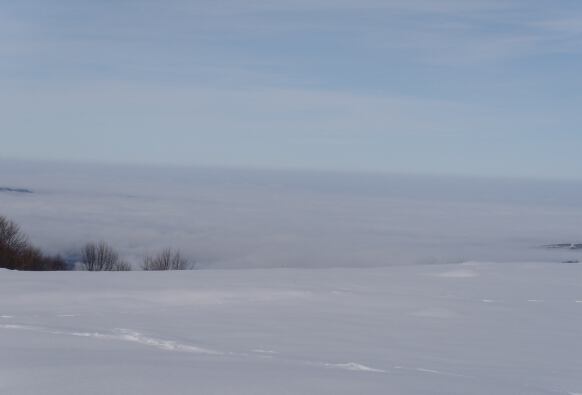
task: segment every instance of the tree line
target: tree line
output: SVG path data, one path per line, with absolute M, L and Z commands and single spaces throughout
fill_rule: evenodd
M 132 265 L 123 260 L 115 250 L 105 242 L 87 243 L 79 250 L 79 258 L 77 264 L 72 264 L 59 255 L 47 255 L 30 243 L 28 238 L 21 230 L 18 224 L 0 215 L 0 268 L 28 271 L 57 271 L 72 270 L 101 271 L 132 271 Z M 186 270 L 194 268 L 194 263 L 177 251 L 167 248 L 157 254 L 145 257 L 141 264 L 141 269 L 149 271 L 156 270 Z

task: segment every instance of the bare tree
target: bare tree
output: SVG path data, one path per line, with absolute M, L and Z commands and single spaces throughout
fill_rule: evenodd
M 46 255 L 36 248 L 29 244 L 28 239 L 21 231 L 19 226 L 12 221 L 0 216 L 0 267 L 15 270 L 37 271 L 56 270 L 66 270 L 70 268 L 61 256 L 50 256 Z
M 19 226 L 14 222 L 5 218 L 5 217 L 0 216 L 0 247 L 16 251 L 24 249 L 28 246 L 28 240 L 26 236 L 22 233 Z
M 103 241 L 96 244 L 94 243 L 89 243 L 84 246 L 81 251 L 81 262 L 85 270 L 90 271 L 114 271 L 119 264 L 119 255 L 108 245 Z
M 20 269 L 22 265 L 22 259 L 25 252 L 28 247 L 27 237 L 22 233 L 19 226 L 14 222 L 4 217 L 0 216 L 0 267 L 10 269 Z
M 146 256 L 142 265 L 142 269 L 147 271 L 162 270 L 188 270 L 193 268 L 193 264 L 178 251 L 174 251 L 168 247 L 153 257 L 149 256 Z

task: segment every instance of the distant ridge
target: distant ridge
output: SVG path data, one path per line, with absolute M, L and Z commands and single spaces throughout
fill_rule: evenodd
M 28 194 L 34 193 L 32 190 L 23 188 L 14 188 L 4 187 L 0 187 L 0 192 L 4 192 L 23 193 L 30 193 Z

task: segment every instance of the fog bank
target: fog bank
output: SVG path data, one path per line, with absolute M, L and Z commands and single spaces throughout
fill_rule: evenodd
M 72 253 L 87 241 L 107 240 L 131 261 L 137 263 L 147 254 L 168 246 L 178 248 L 197 261 L 200 267 L 233 268 L 260 267 L 290 267 L 377 266 L 457 262 L 470 260 L 493 261 L 582 260 L 580 251 L 543 249 L 541 244 L 582 242 L 582 182 L 476 179 L 453 177 L 349 174 L 297 171 L 278 171 L 79 165 L 1 160 L 0 165 L 0 188 L 32 190 L 33 194 L 8 190 L 0 191 L 0 213 L 17 221 L 35 244 L 53 253 Z

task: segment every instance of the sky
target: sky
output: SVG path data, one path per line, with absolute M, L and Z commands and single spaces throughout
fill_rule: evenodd
M 0 158 L 118 163 L 223 166 L 228 167 L 285 168 L 567 179 L 582 179 L 582 110 L 582 3 L 578 0 L 282 0 L 276 1 L 254 0 L 3 0 L 0 5 Z

